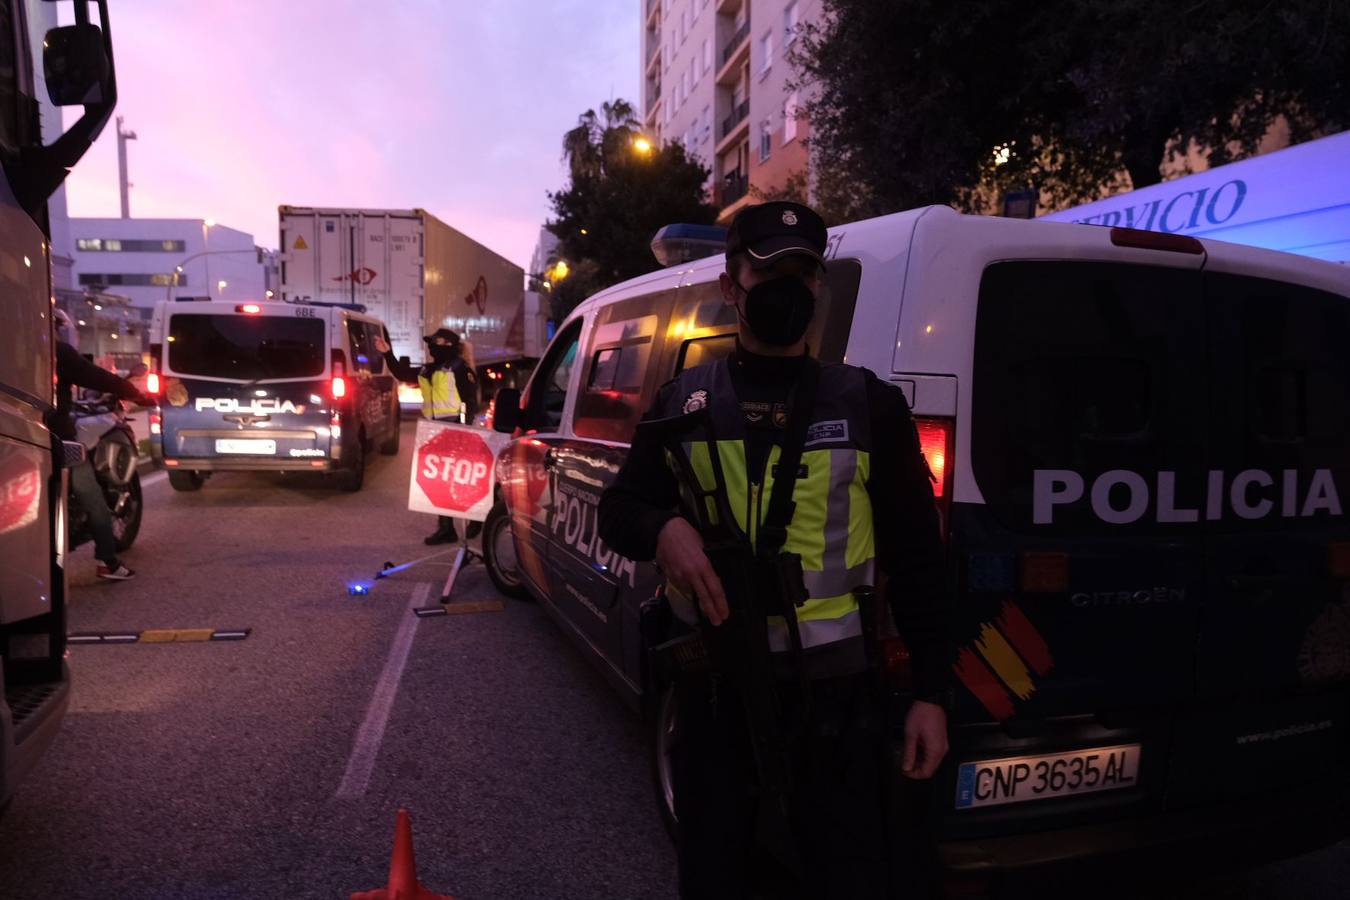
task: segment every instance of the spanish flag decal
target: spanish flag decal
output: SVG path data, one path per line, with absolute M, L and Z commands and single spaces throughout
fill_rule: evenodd
M 1043 638 L 1017 606 L 1008 600 L 1003 605 L 999 614 L 992 622 L 983 623 L 976 638 L 959 652 L 955 666 L 955 674 L 996 720 L 1003 721 L 1013 716 L 1017 702 L 1029 700 L 1036 690 L 1036 678 L 1044 678 L 1053 668 L 1053 659 Z

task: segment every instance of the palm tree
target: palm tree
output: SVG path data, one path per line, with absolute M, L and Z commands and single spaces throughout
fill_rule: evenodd
M 627 100 L 618 99 L 600 104 L 603 121 L 592 108 L 579 116 L 577 126 L 565 133 L 563 140 L 563 158 L 567 161 L 573 181 L 590 177 L 599 177 L 618 160 L 623 159 L 625 151 L 640 128 L 634 107 Z

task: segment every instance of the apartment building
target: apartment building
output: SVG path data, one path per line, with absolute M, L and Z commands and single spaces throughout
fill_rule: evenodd
M 643 123 L 649 135 L 662 142 L 679 141 L 711 171 L 709 188 L 725 222 L 750 201 L 750 186 L 766 191 L 781 187 L 793 173 L 808 170 L 810 160 L 803 143 L 809 126 L 797 113 L 804 100 L 786 87 L 793 74 L 787 58 L 801 26 L 821 16 L 821 0 L 640 0 L 643 19 Z

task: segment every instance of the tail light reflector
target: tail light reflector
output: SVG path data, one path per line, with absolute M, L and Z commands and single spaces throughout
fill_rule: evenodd
M 1333 578 L 1350 579 L 1350 542 L 1336 542 L 1329 545 L 1328 559 L 1330 572 Z
M 1021 591 L 1025 593 L 1063 593 L 1068 590 L 1069 580 L 1069 557 L 1067 553 L 1057 552 L 1024 552 L 1021 557 L 1021 576 L 1020 583 Z
M 150 433 L 153 435 L 160 435 L 162 432 L 162 415 L 156 411 L 149 414 L 149 421 Z

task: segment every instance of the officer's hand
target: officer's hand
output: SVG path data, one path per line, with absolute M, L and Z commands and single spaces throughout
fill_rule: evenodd
M 923 701 L 915 701 L 906 716 L 901 773 L 912 779 L 926 779 L 932 777 L 948 750 L 947 725 L 945 712 L 941 706 Z
M 719 625 L 729 617 L 729 611 L 722 585 L 703 549 L 703 541 L 697 530 L 686 520 L 677 516 L 667 521 L 658 535 L 656 561 L 663 572 L 683 593 L 696 595 L 702 612 L 714 626 Z
M 390 352 L 391 348 L 390 344 L 377 334 L 373 339 L 375 347 L 379 353 L 384 354 Z

